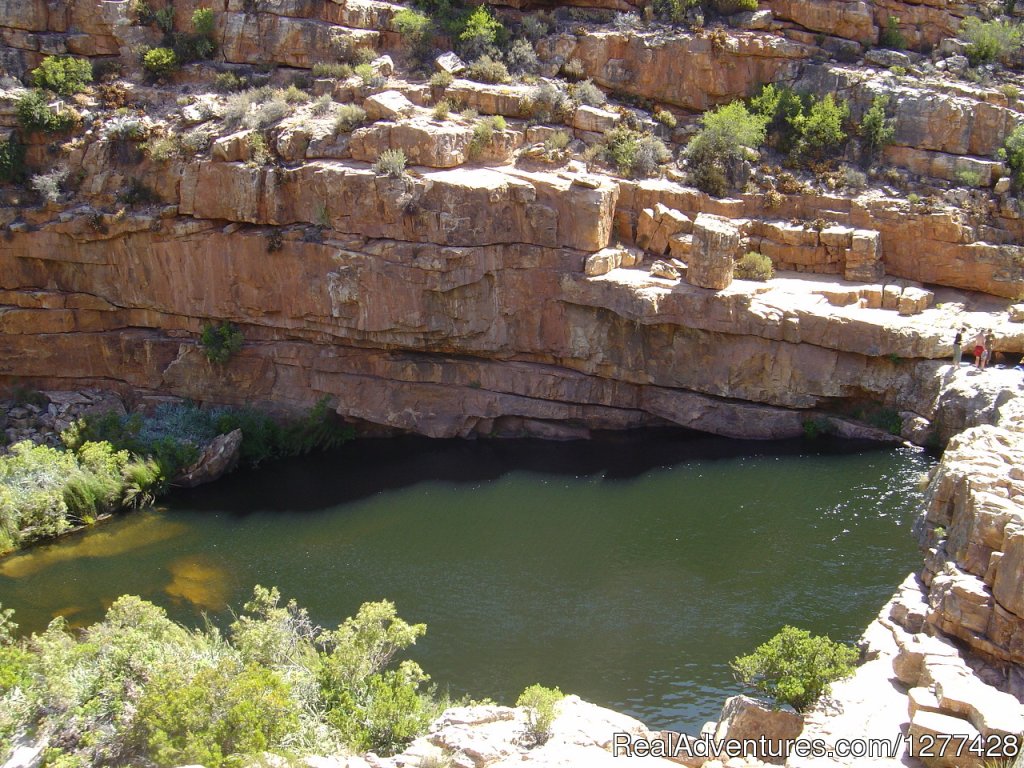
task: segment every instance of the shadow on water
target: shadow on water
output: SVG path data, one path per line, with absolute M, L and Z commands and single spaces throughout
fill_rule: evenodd
M 335 450 L 276 461 L 270 474 L 263 467 L 238 471 L 213 484 L 193 489 L 179 489 L 166 499 L 169 504 L 199 511 L 219 511 L 241 516 L 254 512 L 311 512 L 368 498 L 384 491 L 409 488 L 425 482 L 478 483 L 493 481 L 517 471 L 572 477 L 602 476 L 607 481 L 635 479 L 653 470 L 695 461 L 733 460 L 738 456 L 837 456 L 891 448 L 871 441 L 841 440 L 824 436 L 813 441 L 798 439 L 773 441 L 739 440 L 679 429 L 598 433 L 594 439 L 562 442 L 534 439 L 443 440 L 412 436 L 388 438 L 360 439 Z M 344 482 L 330 482 L 344 473 Z

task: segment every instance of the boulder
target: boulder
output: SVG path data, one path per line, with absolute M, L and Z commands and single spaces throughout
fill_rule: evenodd
M 1024 303 L 1011 305 L 1008 309 L 1008 318 L 1010 322 L 1019 323 L 1024 323 Z
M 907 735 L 914 744 L 914 754 L 921 755 L 920 759 L 929 768 L 982 768 L 984 760 L 970 752 L 968 748 L 972 741 L 980 738 L 978 731 L 966 720 L 921 708 L 913 714 Z M 939 750 L 939 745 L 948 743 L 946 749 Z
M 752 753 L 746 756 L 781 764 L 785 760 L 776 756 L 785 753 L 780 745 L 799 736 L 804 726 L 804 717 L 795 712 L 773 708 L 749 697 L 740 695 L 727 699 L 722 709 L 715 732 L 715 739 L 719 741 L 728 740 L 757 740 L 764 736 L 770 744 L 765 754 Z
M 650 276 L 671 280 L 677 280 L 681 277 L 678 269 L 665 261 L 657 260 L 650 267 Z
M 729 286 L 733 278 L 734 259 L 740 243 L 740 231 L 729 219 L 701 213 L 693 223 L 693 242 L 688 262 L 687 281 L 696 286 L 717 290 L 723 289 Z
M 576 110 L 573 117 L 573 127 L 582 131 L 604 133 L 615 127 L 623 117 L 619 113 L 586 105 L 581 105 Z
M 458 75 L 466 70 L 466 64 L 454 52 L 448 51 L 438 56 L 435 60 L 435 68 L 439 71 L 446 72 L 452 75 Z
M 172 485 L 183 487 L 193 487 L 216 480 L 236 467 L 239 461 L 242 436 L 242 429 L 236 429 L 231 432 L 214 438 L 204 449 L 199 459 L 171 481 Z
M 403 94 L 393 89 L 369 96 L 364 100 L 363 107 L 371 120 L 397 120 L 413 113 L 416 109 L 414 104 Z
M 619 267 L 622 260 L 622 250 L 614 247 L 608 247 L 591 255 L 586 259 L 584 271 L 587 276 L 596 276 L 603 275 Z

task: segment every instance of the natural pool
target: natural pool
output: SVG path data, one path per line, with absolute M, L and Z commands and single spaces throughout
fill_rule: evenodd
M 909 530 L 920 500 L 917 479 L 932 460 L 909 449 L 883 450 L 832 442 L 747 443 L 685 433 L 647 433 L 588 442 L 361 440 L 328 454 L 290 460 L 231 476 L 214 485 L 173 496 L 157 510 L 128 515 L 87 532 L 0 561 L 0 604 L 14 608 L 23 630 L 39 630 L 58 612 L 75 624 L 92 623 L 120 593 L 138 594 L 168 607 L 175 618 L 194 623 L 202 610 L 225 621 L 227 605 L 240 607 L 255 584 L 276 585 L 326 625 L 336 624 L 366 600 L 392 599 L 404 619 L 429 625 L 413 656 L 448 690 L 510 703 L 525 686 L 537 681 L 635 715 L 652 726 L 696 731 L 737 688 L 728 669 L 729 659 L 751 650 L 788 622 L 842 640 L 855 640 L 919 558 Z

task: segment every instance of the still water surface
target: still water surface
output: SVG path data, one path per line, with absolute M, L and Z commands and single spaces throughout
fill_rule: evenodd
M 308 608 L 317 622 L 333 626 L 367 600 L 392 599 L 404 619 L 429 625 L 413 655 L 443 688 L 510 704 L 525 686 L 537 681 L 638 716 L 652 726 L 695 730 L 718 713 L 723 697 L 739 691 L 727 667 L 730 659 L 755 647 L 787 623 L 853 641 L 919 559 L 909 529 L 921 497 L 916 482 L 931 460 L 911 450 L 860 450 L 827 442 L 753 443 L 676 433 L 649 434 L 590 442 L 362 440 L 328 454 L 280 462 L 175 496 L 156 510 L 128 515 L 92 530 L 0 561 L 0 599 L 26 631 L 39 630 L 58 612 L 75 624 L 90 624 L 120 593 L 138 594 L 168 607 L 173 617 L 193 624 L 204 610 L 219 622 L 230 619 L 225 606 L 240 607 L 256 583 L 276 586 Z

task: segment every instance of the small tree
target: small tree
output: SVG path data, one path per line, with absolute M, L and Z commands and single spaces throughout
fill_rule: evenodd
M 167 76 L 174 72 L 178 67 L 179 62 L 176 54 L 173 49 L 162 47 L 158 47 L 149 50 L 144 54 L 142 62 L 144 69 L 151 75 L 156 78 L 162 78 Z
M 965 18 L 960 30 L 960 35 L 967 43 L 966 53 L 972 66 L 993 62 L 1004 58 L 1021 45 L 1022 37 L 1021 27 L 1011 22 L 994 19 L 990 21 L 982 21 L 978 18 L 973 16 Z
M 556 709 L 558 703 L 565 695 L 557 688 L 547 688 L 538 684 L 534 684 L 526 688 L 518 698 L 516 706 L 525 708 L 527 720 L 527 735 L 534 745 L 540 745 L 547 741 L 551 734 L 551 729 L 557 714 Z
M 806 112 L 802 111 L 790 119 L 797 136 L 793 154 L 801 160 L 816 160 L 835 153 L 845 142 L 848 137 L 843 126 L 849 117 L 849 106 L 843 99 L 837 102 L 833 94 L 829 93 L 823 99 L 813 102 Z
M 219 364 L 223 364 L 227 362 L 241 349 L 244 339 L 242 332 L 232 323 L 228 322 L 215 325 L 210 323 L 204 324 L 201 332 L 200 343 L 207 358 L 212 362 Z
M 902 50 L 906 48 L 906 40 L 899 28 L 899 17 L 889 14 L 885 28 L 881 33 L 879 37 L 879 45 L 884 48 L 895 50 Z
M 706 113 L 701 117 L 702 129 L 687 145 L 685 155 L 694 185 L 707 193 L 720 196 L 737 187 L 745 181 L 744 164 L 744 152 L 746 148 L 755 149 L 765 141 L 766 121 L 761 115 L 751 114 L 742 102 L 736 101 Z
M 88 59 L 81 59 L 68 56 L 48 56 L 36 69 L 32 70 L 32 81 L 38 87 L 47 89 L 62 96 L 70 96 L 83 90 L 93 79 L 92 65 Z
M 1010 169 L 1012 182 L 1017 189 L 1024 188 L 1024 123 L 1016 127 L 1007 138 L 1004 149 L 999 152 L 999 156 L 1004 159 Z
M 496 46 L 503 41 L 507 33 L 501 22 L 494 17 L 487 5 L 480 5 L 467 17 L 458 38 L 460 53 L 469 58 L 476 58 L 483 55 L 495 52 Z
M 831 683 L 852 674 L 859 654 L 852 646 L 831 641 L 827 636 L 812 636 L 808 631 L 785 625 L 780 632 L 749 655 L 735 658 L 730 664 L 736 678 L 741 682 L 768 696 L 778 705 L 790 705 L 799 712 L 806 712 L 829 688 Z
M 392 177 L 400 177 L 404 175 L 407 161 L 405 153 L 400 149 L 389 149 L 381 152 L 373 166 L 374 172 L 378 175 L 384 175 Z
M 859 128 L 859 132 L 864 144 L 867 157 L 871 157 L 875 155 L 885 146 L 893 142 L 895 130 L 894 121 L 886 116 L 886 111 L 889 101 L 888 95 L 879 95 L 874 98 L 871 106 L 864 115 Z

